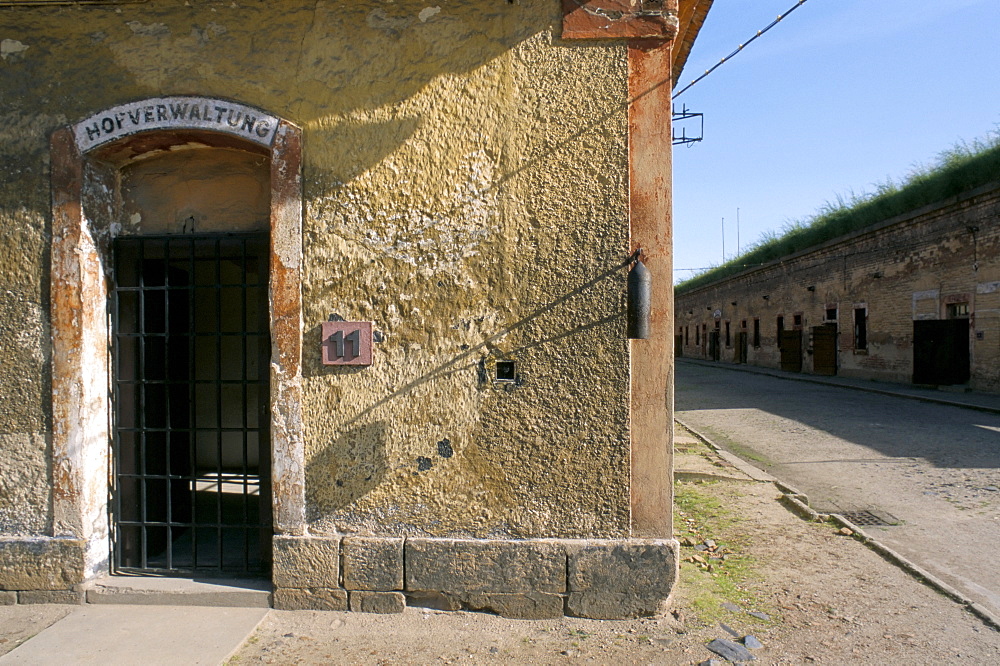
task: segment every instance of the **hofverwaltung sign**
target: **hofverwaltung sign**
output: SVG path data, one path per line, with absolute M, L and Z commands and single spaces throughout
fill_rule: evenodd
M 270 147 L 275 135 L 278 119 L 258 109 L 227 100 L 200 97 L 174 96 L 147 99 L 117 106 L 88 117 L 74 126 L 74 130 L 77 146 L 83 152 L 124 137 L 143 132 L 167 129 L 208 130 L 237 136 L 266 147 Z

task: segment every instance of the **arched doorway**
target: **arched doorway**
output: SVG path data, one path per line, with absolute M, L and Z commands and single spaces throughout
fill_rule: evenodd
M 268 570 L 270 533 L 301 534 L 304 527 L 300 401 L 301 381 L 301 130 L 252 107 L 223 100 L 176 97 L 145 100 L 109 109 L 55 133 L 52 138 L 53 228 L 52 240 L 53 422 L 53 535 L 85 540 L 87 575 L 118 571 L 259 573 Z M 113 500 L 107 504 L 109 476 Z

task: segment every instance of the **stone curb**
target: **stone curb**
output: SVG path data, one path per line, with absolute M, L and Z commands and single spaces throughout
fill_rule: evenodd
M 798 496 L 792 494 L 782 493 L 779 498 L 779 502 L 783 504 L 790 510 L 802 518 L 814 522 L 828 522 L 829 515 L 818 513 L 809 506 Z
M 843 388 L 877 394 L 908 399 L 995 414 L 1000 414 L 1000 408 L 993 407 L 928 396 L 916 395 L 893 390 L 839 383 L 825 380 L 818 376 L 789 376 L 770 371 L 770 369 L 717 362 L 705 361 L 698 359 L 687 358 L 681 361 L 695 365 L 770 376 L 775 378 Z
M 774 478 L 773 483 L 781 493 L 779 501 L 797 515 L 805 519 L 816 522 L 831 522 L 852 531 L 856 539 L 891 563 L 897 566 L 918 580 L 963 606 L 994 630 L 1000 631 L 1000 617 L 982 605 L 964 596 L 961 592 L 870 536 L 846 518 L 838 514 L 821 514 L 808 506 L 808 497 L 791 486 Z M 721 448 L 704 435 L 689 427 L 676 417 L 675 421 L 718 452 Z
M 861 542 L 885 559 L 899 567 L 917 579 L 963 606 L 995 630 L 1000 631 L 1000 617 L 980 604 L 965 597 L 963 593 L 900 554 L 873 538 L 842 515 L 836 514 L 829 514 L 829 521 L 853 531 L 855 539 Z
M 708 446 L 718 455 L 755 481 L 762 482 L 773 482 L 777 481 L 773 476 L 749 463 L 741 458 L 721 448 L 708 437 L 675 416 L 674 421 Z M 716 478 L 725 478 L 720 476 Z

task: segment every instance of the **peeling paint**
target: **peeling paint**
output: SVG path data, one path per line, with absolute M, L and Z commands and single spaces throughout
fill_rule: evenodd
M 5 61 L 21 54 L 30 48 L 29 46 L 18 40 L 7 38 L 0 41 L 0 57 Z
M 677 0 L 562 0 L 563 15 L 563 39 L 580 39 L 643 38 L 672 39 L 677 33 L 679 25 Z
M 107 295 L 100 256 L 81 207 L 82 163 L 72 144 L 72 134 L 68 129 L 53 134 L 53 231 L 52 290 L 53 347 L 52 536 L 80 539 L 90 544 L 85 552 L 85 566 L 94 571 L 107 557 L 107 549 L 92 544 L 107 544 L 108 399 L 106 303 Z
M 171 34 L 169 28 L 163 23 L 153 23 L 145 24 L 140 21 L 129 21 L 126 24 L 134 34 L 144 36 L 159 36 Z
M 433 7 L 427 7 L 423 9 L 419 12 L 418 17 L 421 22 L 425 22 L 441 12 L 440 6 L 435 6 Z

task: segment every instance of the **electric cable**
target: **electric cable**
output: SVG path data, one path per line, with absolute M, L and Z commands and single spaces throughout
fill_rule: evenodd
M 736 49 L 698 77 L 693 80 L 679 91 L 673 94 L 672 99 L 675 99 L 700 81 L 705 78 L 723 64 L 740 52 L 747 46 L 772 28 L 795 10 L 804 4 L 808 0 L 799 0 L 796 4 L 778 17 L 764 28 L 760 30 L 746 42 L 739 45 Z

